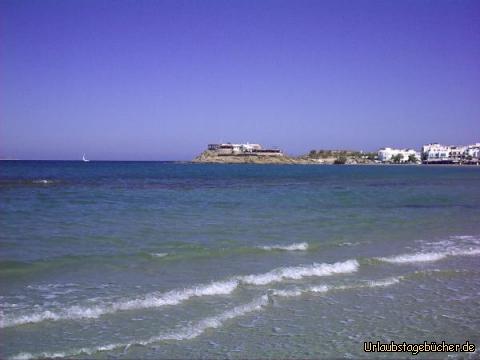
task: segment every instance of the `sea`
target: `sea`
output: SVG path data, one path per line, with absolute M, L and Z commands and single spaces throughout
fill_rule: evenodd
M 427 342 L 476 345 L 475 353 L 419 353 L 415 358 L 480 359 L 480 166 L 459 166 L 237 165 L 160 162 L 1 161 L 0 172 L 0 359 L 64 358 L 87 359 L 194 359 L 296 358 L 300 359 L 363 358 L 412 358 L 412 353 L 365 353 L 365 342 L 421 344 Z

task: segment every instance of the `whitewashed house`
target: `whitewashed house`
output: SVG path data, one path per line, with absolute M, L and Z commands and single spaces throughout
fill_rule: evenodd
M 463 163 L 470 160 L 478 160 L 480 155 L 480 143 L 473 144 L 464 146 L 465 145 L 444 145 L 437 143 L 433 143 L 422 146 L 422 158 L 423 162 L 428 163 Z
M 452 162 L 451 155 L 451 150 L 452 150 L 450 146 L 446 146 L 438 143 L 427 144 L 422 146 L 422 160 L 425 162 Z
M 468 145 L 466 151 L 465 150 L 465 155 L 470 158 L 479 160 L 480 158 L 480 143 L 475 143 L 477 144 Z
M 378 156 L 378 160 L 382 162 L 392 162 L 397 155 L 400 155 L 400 162 L 403 163 L 409 162 L 410 157 L 412 156 L 415 158 L 415 162 L 420 162 L 420 153 L 412 149 L 395 149 L 387 147 L 379 150 L 377 154 Z

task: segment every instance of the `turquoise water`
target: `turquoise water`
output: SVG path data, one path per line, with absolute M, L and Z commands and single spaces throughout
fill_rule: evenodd
M 418 166 L 328 166 L 216 165 L 146 162 L 4 162 L 0 163 L 0 332 L 0 358 L 72 357 L 79 358 L 298 358 L 381 357 L 363 352 L 363 341 L 401 342 L 446 341 L 452 343 L 472 342 L 480 346 L 480 167 Z M 417 357 L 446 358 L 445 354 L 424 354 Z

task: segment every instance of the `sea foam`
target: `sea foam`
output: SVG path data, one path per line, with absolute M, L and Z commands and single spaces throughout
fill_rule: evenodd
M 304 266 L 284 267 L 275 269 L 267 273 L 233 277 L 225 281 L 219 281 L 204 285 L 200 285 L 184 289 L 172 290 L 165 293 L 150 293 L 141 298 L 126 300 L 122 300 L 117 302 L 86 306 L 73 306 L 56 311 L 47 310 L 29 314 L 3 316 L 0 320 L 0 328 L 22 325 L 28 323 L 36 323 L 48 320 L 52 321 L 97 318 L 103 315 L 117 312 L 137 309 L 154 308 L 169 305 L 177 305 L 194 297 L 221 295 L 227 295 L 233 292 L 240 283 L 251 285 L 265 285 L 290 279 L 297 280 L 305 277 L 322 276 L 353 272 L 357 270 L 359 265 L 356 260 L 349 260 L 330 264 L 321 263 Z
M 167 305 L 176 305 L 193 297 L 230 294 L 238 285 L 238 280 L 229 280 L 227 281 L 212 282 L 211 284 L 197 286 L 180 290 L 174 290 L 164 293 L 152 293 L 148 294 L 142 298 L 137 299 L 125 300 L 114 303 L 101 304 L 92 306 L 72 306 L 56 312 L 50 310 L 21 316 L 7 316 L 0 319 L 0 328 L 15 326 L 28 323 L 37 323 L 46 320 L 58 321 L 59 320 L 72 320 L 86 318 L 97 318 L 105 314 L 113 313 L 119 311 L 147 308 L 159 307 Z
M 39 179 L 37 180 L 33 180 L 32 183 L 37 184 L 49 184 L 53 183 L 53 180 L 43 179 Z
M 343 262 L 339 262 L 332 264 L 327 264 L 323 263 L 319 264 L 315 263 L 311 265 L 305 266 L 286 267 L 275 269 L 269 272 L 263 274 L 251 275 L 239 277 L 239 279 L 242 283 L 254 285 L 264 285 L 279 281 L 292 279 L 293 280 L 298 280 L 306 277 L 323 276 L 327 276 L 335 274 L 355 272 L 359 266 L 358 262 L 355 260 L 348 260 Z
M 127 343 L 116 343 L 86 348 L 73 349 L 62 352 L 43 352 L 34 354 L 30 353 L 20 353 L 10 358 L 12 360 L 27 360 L 35 358 L 55 358 L 72 357 L 82 355 L 90 356 L 98 352 L 107 351 L 124 348 L 126 351 L 130 346 L 139 345 L 145 346 L 153 343 L 170 340 L 174 340 L 178 341 L 192 339 L 199 336 L 208 329 L 221 327 L 228 320 L 243 316 L 249 313 L 267 308 L 271 302 L 270 295 L 263 295 L 246 304 L 240 305 L 225 311 L 217 315 L 205 318 L 190 326 L 186 326 L 174 331 L 168 331 L 144 340 L 138 340 Z M 368 287 L 378 287 L 389 286 L 399 282 L 403 277 L 397 277 L 374 281 L 369 281 L 364 284 L 345 286 L 331 286 L 321 285 L 311 286 L 303 289 L 283 290 L 273 290 L 270 294 L 276 297 L 291 297 L 300 296 L 309 292 L 320 293 L 324 293 L 331 290 L 344 290 Z
M 276 245 L 264 246 L 258 247 L 264 250 L 270 251 L 272 250 L 293 251 L 304 251 L 308 250 L 309 246 L 307 242 L 304 242 L 300 243 L 296 243 L 289 245 Z
M 480 254 L 480 249 L 476 248 L 470 248 L 468 249 L 451 249 L 446 251 L 430 252 L 425 252 L 410 254 L 405 254 L 389 257 L 380 257 L 376 259 L 386 262 L 402 264 L 403 263 L 431 262 L 437 261 L 445 258 L 448 256 L 463 256 L 476 255 Z
M 288 297 L 299 296 L 306 293 L 325 293 L 329 291 L 355 289 L 364 288 L 387 287 L 398 283 L 405 277 L 399 276 L 378 280 L 370 280 L 360 284 L 342 285 L 335 286 L 319 285 L 310 286 L 302 289 L 301 288 L 273 290 L 271 295 L 281 297 Z
M 194 338 L 200 335 L 208 329 L 213 328 L 217 328 L 221 326 L 228 320 L 236 318 L 261 309 L 269 303 L 267 295 L 264 295 L 246 304 L 240 305 L 214 316 L 203 319 L 191 326 L 187 326 L 174 331 L 164 333 L 144 340 L 140 340 L 128 343 L 118 343 L 86 348 L 74 349 L 63 352 L 45 352 L 34 354 L 24 352 L 11 357 L 12 360 L 27 360 L 35 358 L 58 358 L 85 355 L 89 356 L 98 352 L 105 351 L 109 351 L 121 348 L 127 349 L 133 345 L 140 345 L 145 346 L 157 342 L 169 340 L 185 340 Z
M 151 253 L 151 256 L 155 257 L 159 257 L 160 258 L 168 256 L 168 253 Z

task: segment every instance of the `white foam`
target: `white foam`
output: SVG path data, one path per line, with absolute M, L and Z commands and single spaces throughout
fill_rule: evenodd
M 426 252 L 411 254 L 404 254 L 396 256 L 390 257 L 384 257 L 376 258 L 379 260 L 391 263 L 407 263 L 428 262 L 432 262 L 440 260 L 445 258 L 448 256 L 463 256 L 476 255 L 480 254 L 480 249 L 476 248 L 471 248 L 467 249 L 450 249 L 446 251 L 434 252 Z
M 306 277 L 323 276 L 327 276 L 335 274 L 355 272 L 359 266 L 358 262 L 355 260 L 348 260 L 344 262 L 339 262 L 332 264 L 327 264 L 323 263 L 319 264 L 315 263 L 311 265 L 305 266 L 287 267 L 279 268 L 263 274 L 251 275 L 239 277 L 239 279 L 242 283 L 254 285 L 265 285 L 271 283 L 289 279 L 298 280 Z
M 475 237 L 471 235 L 458 235 L 456 236 L 452 236 L 451 238 L 455 239 L 464 240 L 468 240 L 475 239 Z
M 218 315 L 206 318 L 191 326 L 187 326 L 175 331 L 163 333 L 145 340 L 140 340 L 128 343 L 120 343 L 104 345 L 90 348 L 83 348 L 62 352 L 50 353 L 46 352 L 34 354 L 30 353 L 20 353 L 10 358 L 13 360 L 26 360 L 36 358 L 47 358 L 70 357 L 84 354 L 89 355 L 102 351 L 109 351 L 123 347 L 127 349 L 133 345 L 146 345 L 157 342 L 168 340 L 177 340 L 177 341 L 195 338 L 200 335 L 209 328 L 217 328 L 223 325 L 225 321 L 239 317 L 251 312 L 257 311 L 268 305 L 268 298 L 265 294 L 249 303 L 235 307 Z
M 152 253 L 150 254 L 154 257 L 164 257 L 168 256 L 168 253 Z
M 468 248 L 470 249 L 456 250 L 452 250 L 450 253 L 450 255 L 457 256 L 470 256 L 479 255 L 480 253 L 480 248 Z
M 269 251 L 273 250 L 294 251 L 304 251 L 308 250 L 309 246 L 307 242 L 304 242 L 300 243 L 296 243 L 289 245 L 278 245 L 262 246 L 260 247 L 261 249 Z
M 53 180 L 44 179 L 40 179 L 38 180 L 34 180 L 33 183 L 40 184 L 48 184 L 53 183 Z
M 314 292 L 317 293 L 322 293 L 326 292 L 332 288 L 327 287 L 329 286 L 323 285 L 319 285 L 321 286 L 313 286 L 308 289 L 308 291 Z
M 379 280 L 375 280 L 369 281 L 364 284 L 344 285 L 335 286 L 319 285 L 311 286 L 304 289 L 282 290 L 274 290 L 273 293 L 274 296 L 284 297 L 288 297 L 299 296 L 305 293 L 313 292 L 314 293 L 323 293 L 334 290 L 346 290 L 360 288 L 365 288 L 384 287 L 393 285 L 400 282 L 404 278 L 401 276 L 397 277 L 393 277 Z
M 430 262 L 437 261 L 446 257 L 448 255 L 444 253 L 437 253 L 433 252 L 431 253 L 406 254 L 390 257 L 382 257 L 378 258 L 379 260 L 391 263 L 405 263 L 426 262 Z
M 299 289 L 295 289 L 291 290 L 274 290 L 272 294 L 273 295 L 275 296 L 286 297 L 300 296 L 304 291 L 303 291 Z
M 315 263 L 311 265 L 279 268 L 263 274 L 237 276 L 225 281 L 219 281 L 180 290 L 172 290 L 165 293 L 150 293 L 141 298 L 120 301 L 112 303 L 102 303 L 97 305 L 83 306 L 73 306 L 59 310 L 46 310 L 29 314 L 15 315 L 11 314 L 0 318 L 0 328 L 10 327 L 30 323 L 36 323 L 48 320 L 52 321 L 65 320 L 74 320 L 90 318 L 97 318 L 103 315 L 122 311 L 160 307 L 168 305 L 177 305 L 193 297 L 220 295 L 226 295 L 232 293 L 237 287 L 240 282 L 251 285 L 264 285 L 275 282 L 291 279 L 299 280 L 305 277 L 322 276 L 354 272 L 360 267 L 356 260 L 348 260 L 331 264 L 319 264 Z
M 72 357 L 80 355 L 91 355 L 103 351 L 110 351 L 116 349 L 123 348 L 127 349 L 133 345 L 140 345 L 145 346 L 157 342 L 169 340 L 176 340 L 178 341 L 192 339 L 197 337 L 210 328 L 217 328 L 223 325 L 225 321 L 239 317 L 265 308 L 270 302 L 269 295 L 264 295 L 246 304 L 237 306 L 218 315 L 206 318 L 191 326 L 187 326 L 175 331 L 167 332 L 158 335 L 145 340 L 140 340 L 127 343 L 117 343 L 87 348 L 74 349 L 69 351 L 52 353 L 44 352 L 35 354 L 29 353 L 21 353 L 9 358 L 13 360 L 27 360 L 37 358 L 55 358 Z M 369 281 L 366 285 L 359 285 L 331 287 L 324 285 L 311 286 L 305 289 L 281 290 L 273 290 L 271 294 L 281 297 L 289 297 L 300 296 L 307 292 L 323 293 L 332 290 L 339 290 L 352 289 L 360 287 L 369 287 L 388 286 L 399 282 L 402 277 L 373 281 Z
M 60 320 L 71 320 L 85 318 L 97 318 L 105 314 L 113 313 L 119 311 L 148 308 L 159 307 L 167 305 L 176 305 L 193 297 L 207 296 L 212 295 L 222 295 L 229 294 L 234 291 L 238 284 L 238 280 L 229 280 L 221 282 L 213 282 L 210 284 L 179 290 L 174 290 L 164 293 L 154 293 L 148 294 L 144 297 L 139 299 L 126 300 L 108 304 L 103 304 L 86 307 L 84 306 L 72 306 L 57 312 L 47 310 L 42 312 L 19 316 L 8 316 L 0 318 L 0 328 L 15 326 L 28 323 L 35 323 L 47 320 L 57 321 Z
M 344 243 L 339 243 L 338 246 L 356 246 L 362 244 L 359 242 L 342 242 Z
M 372 281 L 368 281 L 367 285 L 364 286 L 366 287 L 384 287 L 388 286 L 393 285 L 400 282 L 403 278 L 404 277 L 401 276 L 397 277 L 393 277 L 381 280 Z

